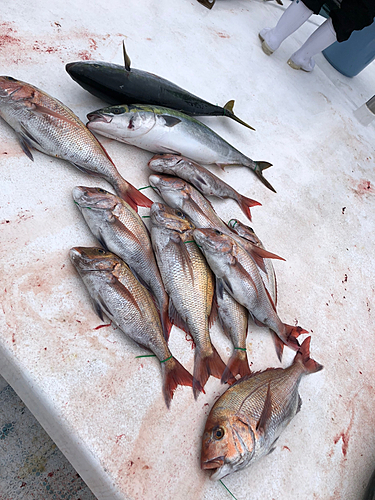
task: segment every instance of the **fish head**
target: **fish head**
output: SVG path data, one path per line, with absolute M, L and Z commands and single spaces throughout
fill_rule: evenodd
M 158 154 L 154 155 L 148 163 L 149 168 L 154 171 L 165 173 L 174 174 L 174 168 L 181 163 L 186 162 L 184 158 L 178 155 L 170 154 Z
M 195 226 L 187 219 L 185 215 L 182 211 L 178 209 L 174 209 L 164 204 L 160 203 L 153 203 L 150 211 L 151 221 L 153 225 L 158 226 L 164 227 L 168 229 L 176 231 L 179 233 L 185 233 L 186 231 L 193 230 Z
M 24 84 L 10 76 L 0 76 L 0 99 L 3 101 L 11 98 L 13 101 L 15 98 L 14 94 L 18 93 L 24 89 Z
M 118 265 L 121 265 L 121 260 L 112 253 L 101 248 L 91 247 L 73 247 L 69 253 L 70 258 L 73 264 L 79 273 L 82 273 L 94 271 L 100 271 L 113 272 Z
M 99 133 L 107 137 L 124 140 L 139 137 L 148 133 L 154 126 L 156 122 L 155 116 L 152 111 L 135 106 L 119 105 L 107 107 L 93 112 L 87 115 L 88 120 L 87 127 L 91 130 Z
M 95 188 L 80 186 L 75 186 L 72 191 L 72 195 L 75 203 L 81 211 L 85 209 L 92 210 L 92 209 L 107 210 L 113 210 L 119 202 L 119 198 L 111 193 L 101 188 Z
M 188 186 L 186 182 L 181 179 L 176 177 L 153 174 L 148 178 L 150 183 L 167 204 L 173 208 L 178 209 L 183 209 L 184 202 L 188 200 L 190 196 L 188 192 Z
M 236 414 L 229 407 L 224 405 L 222 406 L 214 407 L 207 420 L 202 440 L 201 459 L 201 468 L 214 470 L 211 476 L 211 480 L 218 480 L 232 473 L 245 467 L 251 460 L 254 454 L 255 448 L 255 435 L 251 426 L 246 416 L 242 414 Z
M 256 235 L 253 229 L 249 226 L 247 226 L 236 219 L 231 219 L 228 223 L 228 227 L 233 231 L 239 236 L 249 241 L 255 245 L 259 245 L 260 241 L 258 237 Z
M 207 228 L 202 228 L 198 229 L 194 229 L 193 236 L 195 240 L 202 248 L 205 253 L 214 254 L 227 254 L 232 253 L 233 246 L 233 242 L 230 236 L 224 233 L 217 229 Z

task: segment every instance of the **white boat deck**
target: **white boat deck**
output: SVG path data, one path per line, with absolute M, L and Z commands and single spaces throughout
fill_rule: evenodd
M 310 74 L 290 69 L 285 62 L 323 19 L 315 16 L 291 37 L 269 58 L 261 51 L 258 33 L 265 26 L 274 26 L 284 9 L 275 3 L 252 0 L 218 0 L 211 12 L 193 0 L 144 0 L 49 3 L 40 0 L 30 3 L 15 0 L 2 6 L 0 17 L 0 73 L 34 84 L 66 104 L 84 121 L 87 113 L 104 105 L 81 88 L 66 74 L 64 64 L 84 58 L 121 63 L 123 38 L 134 67 L 153 72 L 216 104 L 236 99 L 235 113 L 256 128 L 255 133 L 226 118 L 201 119 L 252 159 L 269 161 L 275 165 L 264 173 L 278 193 L 267 190 L 245 167 L 214 171 L 242 193 L 261 202 L 263 206 L 253 208 L 253 228 L 269 250 L 286 258 L 286 262 L 275 262 L 279 288 L 278 311 L 285 323 L 297 323 L 312 333 L 312 356 L 325 367 L 323 371 L 304 378 L 300 387 L 303 408 L 278 440 L 276 451 L 251 467 L 222 481 L 238 500 L 277 499 L 358 500 L 372 472 L 375 457 L 374 366 L 374 202 L 375 198 L 374 125 L 363 127 L 352 113 L 375 93 L 375 65 L 371 65 L 355 78 L 346 78 L 333 69 L 320 53 L 316 58 L 316 69 Z M 2 194 L 0 202 L 1 245 L 0 374 L 7 380 L 75 468 L 99 500 L 190 499 L 224 500 L 231 497 L 221 484 L 210 481 L 209 472 L 200 470 L 200 439 L 210 407 L 225 388 L 215 379 L 210 379 L 203 394 L 195 402 L 190 388 L 178 388 L 168 412 L 163 400 L 159 365 L 153 358 L 135 359 L 145 352 L 112 327 L 103 327 L 93 310 L 87 292 L 69 260 L 70 247 L 96 245 L 70 194 L 75 185 L 110 187 L 106 183 L 83 174 L 65 162 L 35 152 L 33 163 L 24 155 L 11 128 L 0 121 L 0 165 Z M 102 142 L 123 176 L 137 187 L 148 185 L 148 160 L 152 154 L 101 137 Z M 254 371 L 279 365 L 270 335 L 263 329 L 250 326 L 247 345 Z M 181 331 L 172 330 L 171 351 L 192 372 L 193 352 Z M 240 208 L 232 201 L 213 202 L 222 219 L 238 218 L 246 222 Z M 232 348 L 217 325 L 212 330 L 213 341 L 224 360 L 229 358 Z M 283 366 L 289 365 L 294 354 L 286 348 Z M 152 190 L 147 196 L 159 201 Z

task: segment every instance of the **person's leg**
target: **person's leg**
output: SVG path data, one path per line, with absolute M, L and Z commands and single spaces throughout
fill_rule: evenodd
M 305 71 L 312 71 L 315 65 L 315 62 L 313 56 L 320 52 L 336 41 L 336 33 L 333 27 L 331 18 L 330 18 L 317 28 L 301 47 L 301 48 L 292 55 L 288 61 L 288 64 L 294 69 L 301 69 Z
M 300 0 L 294 0 L 285 11 L 274 28 L 266 28 L 260 31 L 259 36 L 262 42 L 262 49 L 267 55 L 271 55 L 280 45 L 283 41 L 301 26 L 313 14 L 313 10 L 311 10 Z

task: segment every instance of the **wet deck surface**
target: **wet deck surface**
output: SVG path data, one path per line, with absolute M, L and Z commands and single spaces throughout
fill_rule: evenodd
M 41 0 L 26 6 L 17 0 L 2 8 L 0 24 L 1 73 L 31 83 L 67 104 L 81 119 L 104 104 L 81 89 L 65 72 L 64 65 L 75 60 L 95 59 L 121 63 L 123 38 L 134 67 L 159 74 L 205 99 L 222 105 L 234 97 L 236 114 L 256 128 L 255 133 L 223 118 L 201 119 L 249 157 L 274 163 L 264 174 L 276 189 L 277 195 L 266 189 L 247 169 L 235 168 L 215 172 L 245 195 L 260 201 L 263 206 L 253 208 L 253 227 L 267 248 L 287 259 L 275 264 L 279 288 L 278 309 L 280 317 L 289 324 L 297 322 L 312 334 L 312 356 L 326 367 L 322 372 L 304 378 L 300 387 L 303 407 L 279 439 L 276 450 L 254 466 L 223 481 L 238 499 L 359 499 L 371 474 L 375 457 L 373 338 L 374 311 L 373 212 L 375 184 L 373 146 L 374 126 L 364 127 L 353 117 L 353 111 L 374 94 L 375 68 L 373 64 L 352 80 L 342 76 L 319 54 L 313 74 L 295 71 L 285 65 L 288 58 L 323 19 L 315 17 L 289 38 L 271 58 L 262 53 L 257 35 L 261 28 L 274 25 L 283 11 L 277 4 L 246 0 L 219 0 L 210 12 L 193 0 L 176 2 L 116 2 L 67 3 L 47 9 Z M 99 186 L 108 189 L 108 184 L 85 175 L 64 162 L 35 152 L 33 164 L 23 153 L 11 128 L 0 122 L 0 164 L 3 193 L 0 206 L 2 261 L 2 306 L 0 310 L 0 373 L 5 377 L 99 499 L 227 499 L 229 493 L 199 468 L 200 439 L 208 411 L 223 388 L 215 378 L 208 381 L 206 393 L 195 402 L 189 388 L 178 389 L 168 412 L 161 393 L 160 368 L 153 358 L 135 359 L 144 352 L 112 327 L 101 328 L 83 285 L 69 261 L 68 252 L 72 246 L 96 244 L 73 202 L 70 192 L 75 185 Z M 137 187 L 149 185 L 147 163 L 152 154 L 104 138 L 100 139 L 122 174 Z M 279 365 L 270 335 L 258 327 L 251 327 L 246 345 L 255 370 Z M 193 366 L 193 351 L 180 330 L 172 331 L 171 350 L 190 372 Z M 234 217 L 246 222 L 241 211 L 233 201 L 213 202 L 224 221 Z M 223 359 L 228 359 L 232 348 L 217 325 L 212 330 L 212 339 Z M 283 367 L 291 363 L 293 352 L 286 351 Z M 154 192 L 147 195 L 159 202 Z

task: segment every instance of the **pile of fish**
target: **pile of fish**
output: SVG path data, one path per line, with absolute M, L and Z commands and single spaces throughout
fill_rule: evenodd
M 101 62 L 70 63 L 66 68 L 70 75 L 90 92 L 117 105 L 89 113 L 87 127 L 64 104 L 32 85 L 4 76 L 0 77 L 0 115 L 15 131 L 25 154 L 33 161 L 32 148 L 51 156 L 64 159 L 86 173 L 102 177 L 111 184 L 117 195 L 100 188 L 73 187 L 73 200 L 101 247 L 89 248 L 75 247 L 70 250 L 70 258 L 90 294 L 94 308 L 101 319 L 106 316 L 137 344 L 151 351 L 160 362 L 165 403 L 169 407 L 177 385 L 191 386 L 196 399 L 211 375 L 232 386 L 215 403 L 207 420 L 202 445 L 202 469 L 215 469 L 212 479 L 219 479 L 246 466 L 271 451 L 281 432 L 302 406 L 297 389 L 302 376 L 323 368 L 310 357 L 310 336 L 300 345 L 297 338 L 308 331 L 284 322 L 277 313 L 277 285 L 272 259 L 285 259 L 267 250 L 251 228 L 233 218 L 227 225 L 221 220 L 206 197 L 230 198 L 236 201 L 247 218 L 251 220 L 250 208 L 261 204 L 242 195 L 200 164 L 241 165 L 251 169 L 266 187 L 275 191 L 261 173 L 271 164 L 251 160 L 191 115 L 224 115 L 246 125 L 234 115 L 231 103 L 222 108 L 210 104 L 167 81 L 149 73 L 132 69 L 124 47 L 125 68 Z M 124 179 L 91 131 L 157 153 L 148 163 L 151 173 L 149 183 L 165 203 L 154 203 Z M 293 363 L 288 369 L 274 368 L 251 374 L 246 349 L 246 338 L 249 319 L 271 331 L 280 361 L 285 345 L 297 352 Z M 172 324 L 190 334 L 195 344 L 194 367 L 192 376 L 169 350 L 168 341 Z M 217 318 L 234 345 L 233 353 L 227 364 L 220 356 L 210 338 L 210 327 Z M 137 206 L 150 207 L 150 231 L 137 212 Z

